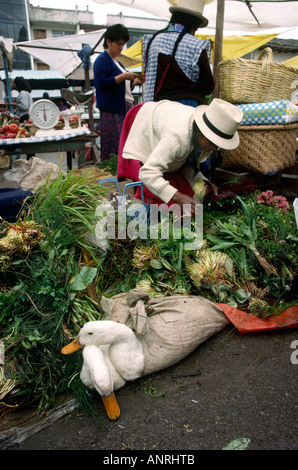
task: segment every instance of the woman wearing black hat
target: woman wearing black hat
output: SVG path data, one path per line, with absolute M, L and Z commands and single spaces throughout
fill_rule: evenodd
M 182 103 L 194 107 L 203 104 L 207 104 L 206 96 L 211 94 L 214 88 L 214 81 L 209 61 L 211 53 L 211 43 L 210 39 L 202 40 L 194 36 L 197 29 L 207 27 L 208 21 L 203 15 L 204 0 L 180 0 L 178 4 L 174 3 L 169 9 L 172 14 L 170 21 L 166 28 L 151 36 L 147 35 L 143 40 L 143 58 L 145 66 L 145 86 L 144 101 L 160 101 L 165 99 Z M 209 178 L 209 159 L 200 165 L 203 172 Z
M 196 29 L 206 27 L 209 21 L 202 15 L 204 2 L 200 0 L 180 0 L 179 4 L 168 8 L 172 14 L 170 21 L 166 28 L 152 35 L 145 35 L 143 42 L 143 58 L 145 66 L 145 92 L 144 101 L 159 101 L 167 99 L 196 107 L 201 104 L 206 104 L 206 96 L 213 92 L 214 82 L 209 62 L 211 51 L 211 40 L 201 40 L 194 36 Z

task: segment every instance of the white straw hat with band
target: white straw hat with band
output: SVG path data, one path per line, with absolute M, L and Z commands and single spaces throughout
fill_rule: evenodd
M 231 150 L 235 148 L 239 145 L 239 136 L 237 130 L 243 118 L 243 112 L 238 108 L 232 104 L 221 99 L 215 98 L 209 106 L 205 105 L 198 106 L 194 112 L 194 118 L 200 130 L 207 139 L 222 149 Z
M 201 23 L 199 27 L 202 28 L 207 26 L 209 21 L 208 20 L 208 19 L 203 16 L 203 12 L 205 4 L 204 1 L 200 0 L 180 0 L 177 2 L 170 0 L 172 2 L 170 3 L 175 3 L 175 5 L 170 6 L 169 11 L 172 13 L 176 12 L 180 12 L 188 14 L 196 17 L 200 19 L 201 19 Z

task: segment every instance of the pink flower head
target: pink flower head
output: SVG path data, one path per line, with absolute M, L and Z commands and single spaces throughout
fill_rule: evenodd
M 257 202 L 260 203 L 267 205 L 272 205 L 277 208 L 281 210 L 282 212 L 286 212 L 290 210 L 290 207 L 285 197 L 283 196 L 274 196 L 274 195 L 273 191 L 269 190 L 268 190 L 264 192 L 257 196 Z

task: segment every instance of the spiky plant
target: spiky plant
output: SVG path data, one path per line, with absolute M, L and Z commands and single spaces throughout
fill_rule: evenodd
M 195 286 L 200 289 L 203 283 L 210 285 L 213 285 L 222 282 L 230 284 L 231 270 L 230 257 L 224 253 L 212 251 L 208 249 L 202 249 L 196 253 L 199 258 L 197 262 L 192 261 L 187 255 L 184 255 L 185 266 Z

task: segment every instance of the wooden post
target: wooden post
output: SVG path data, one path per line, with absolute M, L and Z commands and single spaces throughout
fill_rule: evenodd
M 220 93 L 219 81 L 218 70 L 218 65 L 222 58 L 223 39 L 224 19 L 224 4 L 225 0 L 217 0 L 217 8 L 216 25 L 215 44 L 214 48 L 213 67 L 213 73 L 215 84 L 213 94 L 213 98 L 218 98 Z
M 93 103 L 91 99 L 89 99 L 88 104 L 89 121 L 89 125 L 91 132 L 94 132 L 95 130 L 94 126 L 93 111 Z M 91 89 L 90 82 L 89 68 L 88 70 L 87 66 L 84 70 L 85 86 L 87 92 Z

